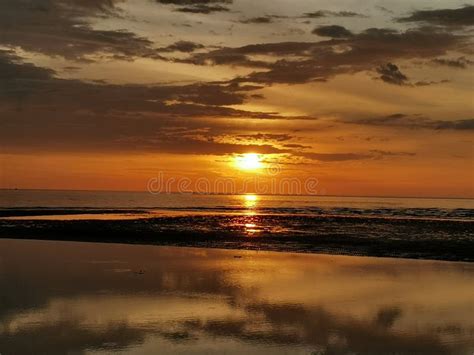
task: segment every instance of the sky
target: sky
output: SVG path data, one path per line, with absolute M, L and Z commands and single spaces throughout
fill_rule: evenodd
M 152 178 L 200 180 L 233 179 L 243 186 L 247 179 L 317 181 L 316 194 L 339 195 L 444 197 L 474 197 L 473 130 L 474 5 L 458 0 L 365 0 L 258 0 L 0 0 L 0 187 L 33 189 L 146 190 Z M 254 185 L 242 192 L 257 192 Z

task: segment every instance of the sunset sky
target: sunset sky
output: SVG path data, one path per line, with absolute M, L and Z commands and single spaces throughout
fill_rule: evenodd
M 316 177 L 320 194 L 337 195 L 428 196 L 474 197 L 473 105 L 474 53 L 473 41 L 474 7 L 463 0 L 330 0 L 0 0 L 0 188 L 146 190 L 149 179 L 161 172 L 168 177 L 196 179 L 233 178 L 243 180 L 255 175 L 267 180 L 269 167 L 277 179 Z

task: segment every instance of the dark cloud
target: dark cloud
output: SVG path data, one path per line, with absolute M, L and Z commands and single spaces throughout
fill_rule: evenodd
M 372 150 L 362 153 L 322 153 L 306 152 L 292 153 L 296 156 L 302 157 L 307 159 L 324 162 L 341 162 L 346 161 L 369 160 L 373 160 L 389 158 L 400 157 L 411 157 L 416 155 L 416 153 L 406 152 L 396 152 L 380 150 Z
M 320 10 L 318 11 L 306 13 L 301 17 L 304 18 L 314 18 L 335 17 L 350 17 L 348 18 L 355 17 L 366 17 L 366 16 L 355 12 L 349 11 L 336 11 Z
M 391 63 L 395 60 L 426 59 L 430 60 L 453 50 L 460 50 L 465 44 L 466 38 L 455 34 L 430 28 L 422 28 L 400 32 L 390 29 L 371 28 L 359 33 L 343 38 L 338 38 L 317 42 L 287 42 L 263 43 L 234 48 L 226 47 L 202 53 L 196 53 L 180 61 L 200 65 L 228 65 L 248 67 L 258 69 L 252 73 L 242 77 L 234 78 L 235 82 L 250 82 L 267 85 L 278 83 L 294 84 L 315 81 L 325 81 L 337 75 L 344 74 L 351 74 L 363 71 L 383 71 L 387 78 L 394 80 L 397 73 L 390 70 L 385 63 Z M 347 29 L 330 26 L 326 26 L 317 31 L 332 36 L 342 36 L 346 34 Z M 425 83 L 434 83 L 438 81 L 431 79 Z
M 374 154 L 375 157 L 384 158 L 382 157 L 387 157 L 406 156 L 415 156 L 416 154 L 417 153 L 409 152 L 396 152 L 381 150 L 370 150 L 369 152 L 373 154 Z
M 263 16 L 259 17 L 255 17 L 243 20 L 241 20 L 238 22 L 245 24 L 267 24 L 272 23 L 274 18 L 271 16 Z
M 400 113 L 394 114 L 382 117 L 376 117 L 358 120 L 344 121 L 346 123 L 374 126 L 391 127 L 414 129 L 450 130 L 474 130 L 474 119 L 466 119 L 445 121 L 439 120 L 435 120 L 417 115 L 408 115 Z
M 274 22 L 274 20 L 287 18 L 286 16 L 272 15 L 267 15 L 263 16 L 253 17 L 251 18 L 239 20 L 240 23 L 247 24 L 269 24 Z
M 55 0 L 62 3 L 66 6 L 71 6 L 80 8 L 91 9 L 98 12 L 108 12 L 113 13 L 118 11 L 115 5 L 123 0 L 59 0 Z
M 6 90 L 13 89 L 13 87 L 9 87 L 10 81 L 29 80 L 42 80 L 51 78 L 55 73 L 53 70 L 45 68 L 41 68 L 29 63 L 23 63 L 21 59 L 13 51 L 5 50 L 0 50 L 0 78 L 2 81 L 0 88 Z
M 312 32 L 314 34 L 325 37 L 338 38 L 345 38 L 350 37 L 354 34 L 345 28 L 345 27 L 337 25 L 330 25 L 328 26 L 320 26 L 314 29 Z
M 464 7 L 455 9 L 420 10 L 413 12 L 410 16 L 404 17 L 398 19 L 399 22 L 419 22 L 433 25 L 454 26 L 470 26 L 474 25 L 474 6 L 470 5 Z
M 439 130 L 447 129 L 460 130 L 474 130 L 474 119 L 463 119 L 465 120 L 445 121 L 433 121 L 432 124 L 433 128 Z
M 308 149 L 313 147 L 305 145 L 304 145 L 292 143 L 288 143 L 290 144 L 284 144 L 283 146 L 284 148 L 297 149 Z
M 432 63 L 439 65 L 446 66 L 454 68 L 465 69 L 470 65 L 474 65 L 474 61 L 472 61 L 464 57 L 460 57 L 458 58 L 436 58 L 432 60 Z
M 306 33 L 303 29 L 299 28 L 288 28 L 284 30 L 276 32 L 272 32 L 272 36 L 284 37 L 285 36 L 300 36 L 305 34 Z
M 157 52 L 181 52 L 188 53 L 196 51 L 196 50 L 204 48 L 204 45 L 197 43 L 189 41 L 178 41 L 166 47 L 161 48 L 157 49 Z
M 372 158 L 372 155 L 368 154 L 350 153 L 323 153 L 305 152 L 303 153 L 298 153 L 297 155 L 308 159 L 313 160 L 325 162 L 337 162 L 344 161 L 359 160 L 363 160 Z
M 389 84 L 403 86 L 418 87 L 427 86 L 445 83 L 449 82 L 449 80 L 441 80 L 437 81 L 433 80 L 425 80 L 414 82 L 410 82 L 408 77 L 400 71 L 400 69 L 395 64 L 391 63 L 387 63 L 376 68 L 376 72 L 380 75 L 379 79 Z
M 390 84 L 401 85 L 408 85 L 408 77 L 403 74 L 396 65 L 391 63 L 387 63 L 387 64 L 379 66 L 376 70 L 380 75 L 380 79 L 385 82 Z
M 53 56 L 59 56 L 72 60 L 92 60 L 94 55 L 107 56 L 117 59 L 131 60 L 138 57 L 156 57 L 152 41 L 125 30 L 99 30 L 92 28 L 87 19 L 92 18 L 112 16 L 119 11 L 115 8 L 116 1 L 108 0 L 88 1 L 58 0 L 26 0 L 22 1 L 10 0 L 5 0 L 0 3 L 0 44 L 19 47 L 26 51 L 41 53 Z
M 256 145 L 258 144 L 237 144 L 208 141 L 190 138 L 182 138 L 174 136 L 165 139 L 161 136 L 154 138 L 140 138 L 130 142 L 133 143 L 133 147 L 151 152 L 164 152 L 176 154 L 214 155 L 244 154 L 250 151 L 259 154 L 270 154 L 285 153 L 288 151 L 279 149 L 278 148 L 268 144 Z
M 80 67 L 74 66 L 66 66 L 62 68 L 64 71 L 73 72 L 81 69 Z
M 209 14 L 215 12 L 226 12 L 230 11 L 230 9 L 226 7 L 219 5 L 194 5 L 196 6 L 183 7 L 177 8 L 176 11 L 179 12 L 189 13 L 204 14 Z
M 378 312 L 375 318 L 375 323 L 380 326 L 387 329 L 392 327 L 397 320 L 401 318 L 402 314 L 402 311 L 400 307 L 389 307 L 385 308 L 381 308 Z
M 233 0 L 154 0 L 158 3 L 170 5 L 185 6 L 205 5 L 220 4 L 232 4 Z
M 250 67 L 271 68 L 272 64 L 261 60 L 255 60 L 250 57 L 253 56 L 259 55 L 276 56 L 274 57 L 297 55 L 311 49 L 314 45 L 314 43 L 304 42 L 278 42 L 276 43 L 272 43 L 254 44 L 236 48 L 231 48 L 227 47 L 220 49 L 210 51 L 206 53 L 200 53 L 194 54 L 190 57 L 181 61 L 188 63 L 203 65 L 213 64 L 218 65 L 236 65 Z
M 222 5 L 227 5 L 232 4 L 233 0 L 176 0 L 154 0 L 158 3 L 166 5 L 172 5 L 179 6 L 174 11 L 190 13 L 207 14 L 215 12 L 226 12 L 230 11 L 228 7 Z
M 258 135 L 253 138 L 261 138 L 263 144 L 236 144 L 218 140 L 228 130 L 223 123 L 221 131 L 215 132 L 220 123 L 205 121 L 212 118 L 293 119 L 312 119 L 308 117 L 290 117 L 271 112 L 260 112 L 235 109 L 227 106 L 242 104 L 247 100 L 248 94 L 262 87 L 232 83 L 200 83 L 185 85 L 116 85 L 57 79 L 54 71 L 23 62 L 10 51 L 0 51 L 0 114 L 2 118 L 0 137 L 3 146 L 13 151 L 29 149 L 33 146 L 38 150 L 91 151 L 140 151 L 188 154 L 210 154 L 219 155 L 252 151 L 260 153 L 287 153 L 288 149 L 281 149 L 265 142 L 273 140 L 279 142 L 291 138 L 285 135 Z M 180 128 L 173 132 L 170 127 Z
M 450 82 L 449 80 L 445 79 L 443 80 L 436 81 L 430 80 L 426 80 L 418 81 L 410 85 L 417 87 L 420 87 L 433 85 L 446 83 Z
M 288 134 L 283 134 L 257 133 L 258 134 L 238 135 L 235 137 L 239 140 L 251 140 L 256 141 L 254 140 L 273 141 L 282 142 L 290 140 L 294 138 L 294 137 Z

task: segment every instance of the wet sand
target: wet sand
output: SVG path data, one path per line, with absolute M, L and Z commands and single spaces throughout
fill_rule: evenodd
M 7 217 L 0 219 L 0 238 L 8 238 L 37 239 L 160 245 L 296 252 L 309 253 L 319 253 L 459 261 L 474 261 L 474 222 L 470 220 L 441 220 L 437 219 L 329 216 L 310 216 L 263 214 L 188 213 L 174 212 L 160 215 L 131 213 L 85 214 L 81 210 L 82 214 L 64 215 L 51 215 Z
M 474 264 L 433 261 L 229 250 L 144 246 L 134 245 L 2 239 L 0 243 L 0 350 L 3 355 L 80 353 L 85 354 L 106 354 L 119 352 L 127 354 L 350 354 L 471 354 L 474 350 Z

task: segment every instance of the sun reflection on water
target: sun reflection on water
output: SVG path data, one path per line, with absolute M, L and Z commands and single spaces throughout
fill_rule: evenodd
M 246 194 L 242 196 L 243 198 L 243 205 L 247 210 L 245 214 L 246 216 L 244 223 L 242 224 L 246 235 L 251 236 L 261 231 L 261 229 L 255 222 L 256 209 L 258 206 L 259 197 L 255 194 Z
M 260 230 L 257 226 L 257 224 L 253 223 L 247 223 L 244 225 L 245 229 L 245 233 L 247 233 L 247 235 L 253 235 L 260 232 Z
M 245 194 L 247 195 L 243 195 L 244 201 L 244 207 L 248 209 L 254 209 L 257 207 L 258 201 L 258 196 L 254 194 Z

